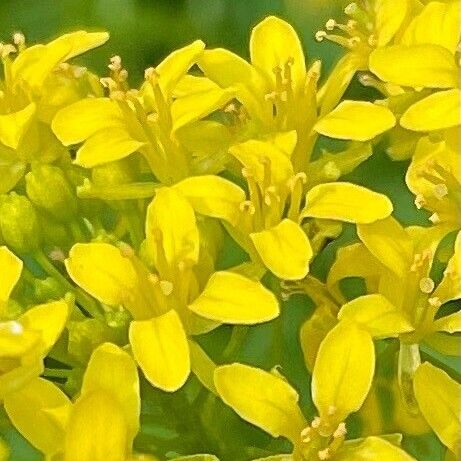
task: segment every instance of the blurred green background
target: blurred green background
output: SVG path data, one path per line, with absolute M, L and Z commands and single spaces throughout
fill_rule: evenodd
M 210 47 L 225 47 L 248 58 L 248 41 L 252 27 L 266 15 L 275 14 L 287 20 L 295 27 L 303 42 L 308 62 L 321 58 L 323 62 L 323 74 L 327 75 L 329 70 L 342 53 L 340 48 L 329 43 L 316 43 L 314 33 L 321 28 L 330 17 L 342 18 L 341 10 L 348 1 L 340 0 L 0 0 L 0 41 L 9 41 L 13 31 L 24 32 L 28 43 L 46 42 L 62 33 L 80 29 L 109 31 L 112 37 L 106 45 L 79 58 L 79 63 L 102 75 L 106 75 L 106 66 L 112 54 L 120 54 L 134 86 L 142 80 L 145 68 L 156 64 L 173 50 L 200 38 Z M 394 203 L 396 217 L 405 225 L 427 223 L 427 215 L 413 206 L 413 198 L 406 188 L 404 178 L 408 162 L 392 162 L 379 147 L 372 157 L 346 178 L 388 195 Z M 301 391 L 305 408 L 311 407 L 307 376 L 298 341 L 299 326 L 312 311 L 312 305 L 306 298 L 294 297 L 285 307 L 280 325 L 284 332 L 284 354 L 277 359 L 289 380 Z M 252 330 L 238 359 L 268 368 L 275 365 L 272 355 L 267 353 L 273 334 L 273 325 L 263 325 Z M 12 461 L 32 461 L 40 458 L 16 433 L 6 426 L 6 420 L 0 417 L 0 434 L 13 446 Z M 347 228 L 342 237 L 314 262 L 311 272 L 323 279 L 338 246 L 354 238 L 353 228 Z M 440 445 L 433 440 L 425 442 L 421 460 L 434 461 L 440 459 Z M 222 328 L 203 343 L 211 351 L 228 340 L 230 329 Z M 229 247 L 222 264 L 226 266 L 240 262 L 242 255 L 235 251 L 235 247 Z M 354 84 L 349 94 L 358 99 L 367 97 L 367 91 Z M 235 428 L 236 421 L 230 419 L 229 433 Z M 148 433 L 140 435 L 140 442 L 148 438 Z

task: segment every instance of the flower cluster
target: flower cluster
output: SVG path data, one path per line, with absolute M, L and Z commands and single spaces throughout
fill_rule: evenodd
M 359 460 L 408 461 L 416 458 L 414 446 L 431 436 L 447 460 L 459 459 L 460 383 L 453 357 L 460 355 L 461 310 L 460 305 L 461 200 L 459 158 L 459 5 L 457 1 L 365 0 L 347 5 L 345 22 L 330 19 L 315 39 L 335 42 L 347 50 L 328 76 L 323 76 L 320 61 L 307 62 L 299 37 L 288 23 L 271 15 L 255 26 L 250 37 L 250 62 L 225 49 L 208 49 L 200 40 L 173 52 L 156 67 L 147 68 L 140 88 L 132 88 L 120 56 L 112 56 L 105 78 L 70 62 L 75 57 L 107 42 L 108 33 L 76 31 L 48 43 L 28 46 L 23 35 L 15 32 L 12 43 L 0 43 L 3 72 L 0 82 L 0 392 L 3 418 L 49 461 L 140 461 L 172 459 L 194 461 L 290 461 Z M 393 161 L 407 162 L 406 183 L 424 226 L 408 225 L 398 220 L 390 198 L 349 178 L 351 172 L 383 148 Z M 281 358 L 287 334 L 294 335 L 304 358 L 298 392 L 288 381 Z M 241 352 L 252 333 L 264 334 L 269 368 Z M 311 306 L 297 332 L 284 327 L 296 324 L 293 300 Z M 357 80 L 365 89 L 366 100 L 351 100 L 350 83 Z M 331 258 L 322 276 L 314 268 L 327 252 Z M 0 440 L 0 461 L 15 448 Z

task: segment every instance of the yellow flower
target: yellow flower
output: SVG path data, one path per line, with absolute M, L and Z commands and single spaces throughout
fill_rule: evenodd
M 456 127 L 446 134 L 444 139 L 436 141 L 426 137 L 421 138 L 416 145 L 415 153 L 406 174 L 406 183 L 415 196 L 415 203 L 418 209 L 423 208 L 428 210 L 432 213 L 429 219 L 434 224 L 444 229 L 446 233 L 460 228 L 461 212 L 461 185 L 459 151 L 459 134 Z
M 275 372 L 270 373 L 260 369 L 237 363 L 217 367 L 215 374 L 215 385 L 220 397 L 244 419 L 276 437 L 283 436 L 293 443 L 293 456 L 266 459 L 311 460 L 333 460 L 360 459 L 365 456 L 387 460 L 409 460 L 413 459 L 397 446 L 387 441 L 385 437 L 369 437 L 362 439 L 344 441 L 347 431 L 345 421 L 348 416 L 360 409 L 369 391 L 373 377 L 375 356 L 372 338 L 368 333 L 351 324 L 345 322 L 339 324 L 328 334 L 322 343 L 313 371 L 312 382 L 312 398 L 319 414 L 308 426 L 298 404 L 299 396 L 286 380 Z
M 0 84 L 0 192 L 4 193 L 12 189 L 25 173 L 28 164 L 34 161 L 49 162 L 56 160 L 65 152 L 61 145 L 51 132 L 49 125 L 53 116 L 58 109 L 77 100 L 84 94 L 96 94 L 99 90 L 95 76 L 82 68 L 69 65 L 66 61 L 104 43 L 109 38 L 107 33 L 88 33 L 83 30 L 66 34 L 45 45 L 40 44 L 29 47 L 25 46 L 24 36 L 19 33 L 14 34 L 14 44 L 0 44 L 0 55 L 3 66 L 3 79 Z
M 275 296 L 260 283 L 234 272 L 226 271 L 200 273 L 202 266 L 198 263 L 201 256 L 199 233 L 193 208 L 181 193 L 172 188 L 160 188 L 147 210 L 145 252 L 147 260 L 145 265 L 126 245 L 119 249 L 111 245 L 103 243 L 75 244 L 65 264 L 69 274 L 75 282 L 104 304 L 112 306 L 123 305 L 133 317 L 129 330 L 129 338 L 134 357 L 149 381 L 155 386 L 167 391 L 174 391 L 181 387 L 187 379 L 191 368 L 188 336 L 209 330 L 222 323 L 237 324 L 254 324 L 271 320 L 279 314 L 279 308 Z
M 230 154 L 243 165 L 242 174 L 248 185 L 248 198 L 240 187 L 222 178 L 210 176 L 201 176 L 187 179 L 174 186 L 187 198 L 198 213 L 221 219 L 234 240 L 251 256 L 253 262 L 261 264 L 281 279 L 290 280 L 302 279 L 308 273 L 310 261 L 314 253 L 318 251 L 319 244 L 333 227 L 328 221 L 338 221 L 358 223 L 368 223 L 388 216 L 392 210 L 392 204 L 386 197 L 359 186 L 347 183 L 317 184 L 304 195 L 304 189 L 309 180 L 304 173 L 295 174 L 291 159 L 296 137 L 294 132 L 276 135 L 271 141 L 251 140 L 231 147 Z M 310 179 L 315 184 L 319 179 L 314 177 Z M 303 223 L 304 218 L 310 218 L 309 223 Z M 309 236 L 315 245 L 313 250 Z
M 53 459 L 91 461 L 107 459 L 109 452 L 113 461 L 127 461 L 131 457 L 133 440 L 139 429 L 140 402 L 138 374 L 135 363 L 129 355 L 117 346 L 105 342 L 93 352 L 84 375 L 80 394 L 74 403 L 54 384 L 42 378 L 36 378 L 20 391 L 7 397 L 4 403 L 6 412 L 14 425 L 27 440 L 46 456 Z
M 358 235 L 364 244 L 355 244 L 340 251 L 328 277 L 328 285 L 333 289 L 342 278 L 354 276 L 364 277 L 369 291 L 376 293 L 359 297 L 343 305 L 338 315 L 339 320 L 353 322 L 376 338 L 395 337 L 400 338 L 399 364 L 399 383 L 408 412 L 419 413 L 413 390 L 413 381 L 415 372 L 420 363 L 419 345 L 424 342 L 434 349 L 450 355 L 459 354 L 459 339 L 453 334 L 461 331 L 460 311 L 444 316 L 438 315 L 441 306 L 447 302 L 461 298 L 460 267 L 459 258 L 461 238 L 459 233 L 455 243 L 454 253 L 448 262 L 442 278 L 437 284 L 431 277 L 431 273 L 435 251 L 443 235 L 438 228 L 427 228 L 411 227 L 404 229 L 391 217 L 376 223 L 358 226 Z M 362 261 L 357 265 L 350 263 L 358 258 Z
M 35 306 L 28 310 L 18 318 L 14 320 L 5 320 L 5 307 L 12 290 L 19 279 L 22 269 L 22 262 L 5 247 L 0 247 L 0 265 L 2 272 L 0 279 L 0 400 L 15 392 L 32 379 L 41 374 L 43 370 L 43 360 L 61 334 L 65 326 L 69 312 L 67 303 L 62 300 Z
M 302 45 L 293 27 L 277 17 L 269 16 L 253 28 L 250 40 L 251 64 L 225 49 L 205 50 L 198 62 L 205 76 L 224 89 L 234 89 L 235 94 L 229 94 L 229 100 L 235 97 L 243 107 L 238 114 L 238 123 L 247 122 L 244 130 L 240 129 L 244 137 L 254 137 L 255 133 L 272 133 L 294 130 L 298 134 L 292 157 L 295 172 L 306 170 L 318 133 L 349 140 L 362 141 L 369 140 L 395 125 L 395 118 L 387 108 L 374 106 L 369 103 L 346 101 L 330 117 L 328 113 L 334 108 L 348 86 L 343 84 L 344 77 L 336 75 L 330 78 L 318 94 L 327 93 L 326 101 L 319 101 L 320 121 L 316 124 L 318 118 L 317 87 L 320 71 L 320 62 L 316 61 L 307 70 Z M 340 129 L 334 126 L 333 118 L 341 118 L 343 123 Z
M 158 181 L 168 186 L 194 172 L 192 153 L 180 143 L 175 135 L 176 130 L 204 117 L 221 106 L 221 101 L 226 93 L 221 89 L 195 101 L 190 97 L 178 97 L 174 91 L 179 81 L 195 62 L 202 52 L 205 45 L 200 41 L 196 41 L 191 44 L 170 54 L 155 68 L 148 68 L 145 73 L 145 81 L 140 90 L 129 89 L 127 82 L 127 71 L 122 66 L 120 56 L 111 57 L 110 77 L 101 79 L 102 83 L 108 88 L 109 97 L 91 98 L 83 99 L 59 111 L 53 119 L 52 129 L 61 142 L 66 146 L 83 143 L 77 152 L 75 164 L 88 168 L 122 159 L 136 152 L 141 153 Z

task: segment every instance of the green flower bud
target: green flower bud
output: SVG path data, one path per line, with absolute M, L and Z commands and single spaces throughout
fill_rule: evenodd
M 27 197 L 11 192 L 10 194 L 2 196 L 0 200 L 0 229 L 5 243 L 15 251 L 19 253 L 23 253 L 32 252 L 38 249 L 41 243 L 41 229 L 36 211 L 32 203 Z
M 32 202 L 39 207 L 47 211 L 58 220 L 63 221 L 68 221 L 73 219 L 77 212 L 77 205 L 76 196 L 63 171 L 58 167 L 46 164 L 40 164 L 34 166 L 30 172 L 26 176 L 26 188 L 27 194 Z
M 134 181 L 136 176 L 134 170 L 134 162 L 130 159 L 124 159 L 98 166 L 92 169 L 92 180 L 95 185 L 100 186 L 110 186 L 129 183 Z

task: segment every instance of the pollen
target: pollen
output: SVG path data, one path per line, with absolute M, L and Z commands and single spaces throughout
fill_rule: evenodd
M 165 296 L 169 296 L 173 291 L 174 287 L 173 283 L 170 281 L 165 280 L 161 280 L 159 284 L 162 292 Z
M 328 415 L 332 416 L 333 415 L 336 413 L 337 409 L 335 406 L 331 405 L 328 408 Z
M 331 31 L 335 28 L 336 24 L 336 21 L 333 19 L 329 19 L 326 23 L 325 27 L 326 27 L 327 30 Z
M 328 447 L 323 450 L 318 451 L 318 457 L 320 461 L 324 461 L 330 458 L 331 454 L 330 450 Z
M 448 189 L 447 185 L 443 183 L 442 183 L 435 185 L 433 189 L 435 197 L 440 200 L 442 199 L 446 196 L 447 196 L 449 192 Z
M 429 277 L 425 277 L 419 280 L 419 287 L 422 292 L 426 294 L 427 294 L 431 293 L 434 289 L 435 288 L 435 284 L 433 280 Z
M 315 35 L 315 39 L 319 42 L 323 41 L 326 36 L 327 38 L 327 34 L 326 31 L 322 30 L 318 30 Z
M 347 431 L 346 426 L 344 422 L 341 422 L 338 426 L 334 433 L 333 432 L 333 437 L 336 438 L 344 437 L 347 433 Z

